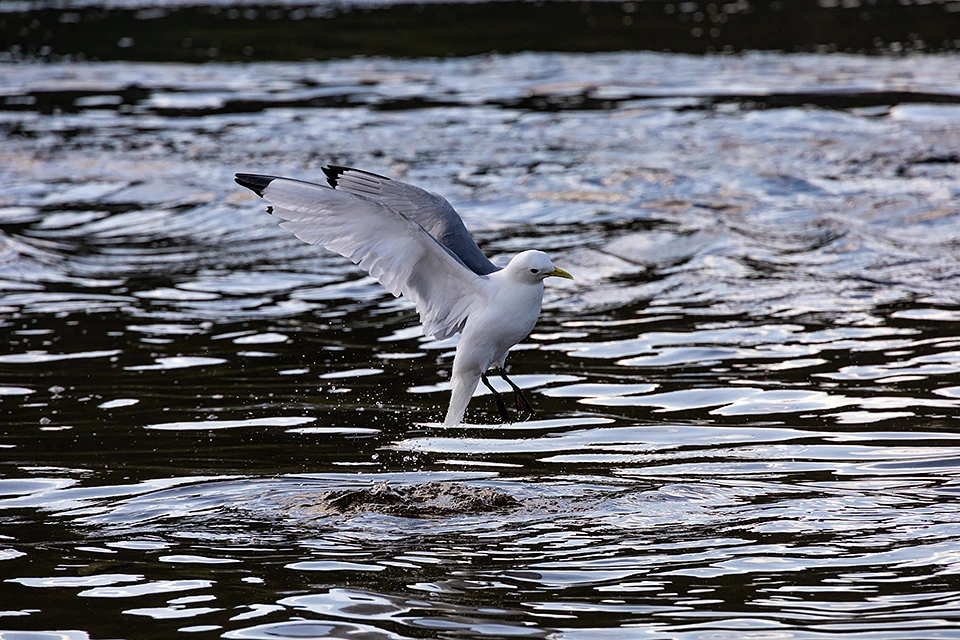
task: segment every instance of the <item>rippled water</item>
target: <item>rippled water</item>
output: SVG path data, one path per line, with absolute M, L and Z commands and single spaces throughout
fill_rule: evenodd
M 625 53 L 595 55 L 525 54 L 445 60 L 358 59 L 332 62 L 193 65 L 105 63 L 0 66 L 0 336 L 0 638 L 228 637 L 455 638 L 960 638 L 960 445 L 956 421 L 960 404 L 960 156 L 960 65 L 955 55 L 884 58 L 759 54 L 719 58 Z M 488 395 L 473 400 L 468 427 L 440 428 L 453 345 L 420 336 L 414 311 L 342 259 L 299 243 L 274 226 L 261 201 L 232 183 L 234 171 L 262 171 L 315 179 L 327 161 L 360 166 L 426 186 L 454 202 L 483 249 L 501 263 L 521 248 L 543 248 L 578 280 L 551 285 L 538 329 L 507 361 L 539 411 L 536 420 L 501 426 Z M 401 490 L 432 484 L 499 492 L 516 501 L 490 510 L 407 516 L 373 507 L 336 512 L 323 507 L 331 495 L 385 486 Z

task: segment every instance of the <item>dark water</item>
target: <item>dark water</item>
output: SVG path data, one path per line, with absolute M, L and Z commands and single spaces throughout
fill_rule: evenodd
M 764 54 L 708 58 L 646 53 L 527 54 L 443 60 L 352 59 L 332 62 L 186 65 L 129 62 L 0 66 L 0 425 L 0 638 L 591 638 L 960 638 L 960 336 L 960 61 L 954 54 L 889 58 Z M 274 226 L 261 201 L 231 182 L 238 169 L 316 178 L 323 162 L 347 162 L 441 191 L 459 208 L 483 249 L 501 263 L 520 248 L 543 248 L 578 280 L 549 287 L 540 325 L 507 361 L 540 412 L 537 420 L 500 426 L 489 396 L 475 398 L 465 428 L 440 428 L 453 345 L 421 337 L 414 312 L 342 259 L 293 240 Z M 498 508 L 412 517 L 363 508 L 338 513 L 324 508 L 326 496 L 383 485 L 402 491 L 438 483 L 513 497 Z
M 960 50 L 960 13 L 954 0 L 741 0 L 705 3 L 698 0 L 560 1 L 499 0 L 492 2 L 377 0 L 272 0 L 166 0 L 150 3 L 143 0 L 46 0 L 29 2 L 0 0 L 0 60 L 81 60 L 174 61 L 183 62 L 329 59 L 356 55 L 414 57 L 459 56 L 532 51 L 595 52 L 634 50 L 699 53 L 769 50 L 799 52 L 897 53 L 907 51 L 940 52 Z

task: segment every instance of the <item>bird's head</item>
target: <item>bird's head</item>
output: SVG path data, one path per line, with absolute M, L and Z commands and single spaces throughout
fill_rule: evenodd
M 573 279 L 572 275 L 562 269 L 555 267 L 546 253 L 535 250 L 529 250 L 516 255 L 509 263 L 505 269 L 512 277 L 521 282 L 532 284 L 539 284 L 546 278 L 552 276 Z

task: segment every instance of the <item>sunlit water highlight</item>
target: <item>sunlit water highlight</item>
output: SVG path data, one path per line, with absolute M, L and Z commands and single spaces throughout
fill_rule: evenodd
M 960 261 L 960 158 L 960 65 L 955 55 L 882 58 L 760 55 L 708 58 L 626 53 L 597 55 L 522 55 L 427 61 L 360 59 L 328 63 L 235 65 L 67 64 L 1 66 L 0 232 L 0 451 L 0 617 L 0 638 L 226 637 L 859 638 L 960 638 L 960 447 L 956 426 L 960 396 Z M 507 361 L 539 412 L 531 421 L 500 425 L 488 394 L 477 395 L 465 427 L 440 427 L 454 345 L 421 336 L 411 305 L 394 299 L 344 260 L 298 243 L 273 226 L 261 202 L 231 183 L 238 169 L 315 178 L 326 161 L 357 165 L 415 182 L 445 195 L 459 208 L 483 249 L 500 263 L 521 248 L 541 247 L 578 280 L 549 287 L 541 324 Z M 325 495 L 384 485 L 399 490 L 439 482 L 509 495 L 511 507 L 430 517 L 361 509 L 338 513 L 321 508 Z M 930 96 L 931 101 L 876 103 L 893 92 Z

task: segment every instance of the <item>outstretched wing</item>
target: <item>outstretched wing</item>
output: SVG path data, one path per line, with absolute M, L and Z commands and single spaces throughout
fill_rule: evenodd
M 273 205 L 273 214 L 284 221 L 279 224 L 307 243 L 321 245 L 348 258 L 374 277 L 395 296 L 404 296 L 416 305 L 425 332 L 443 340 L 461 330 L 471 309 L 482 302 L 486 279 L 472 272 L 449 250 L 442 245 L 420 225 L 403 214 L 370 198 L 312 183 L 279 177 L 249 174 L 236 174 L 236 183 L 251 189 Z
M 418 187 L 365 171 L 341 166 L 326 166 L 322 168 L 330 187 L 373 199 L 390 208 L 402 213 L 419 224 L 445 246 L 458 256 L 462 262 L 480 276 L 499 270 L 481 251 L 467 230 L 461 218 L 446 199 Z

